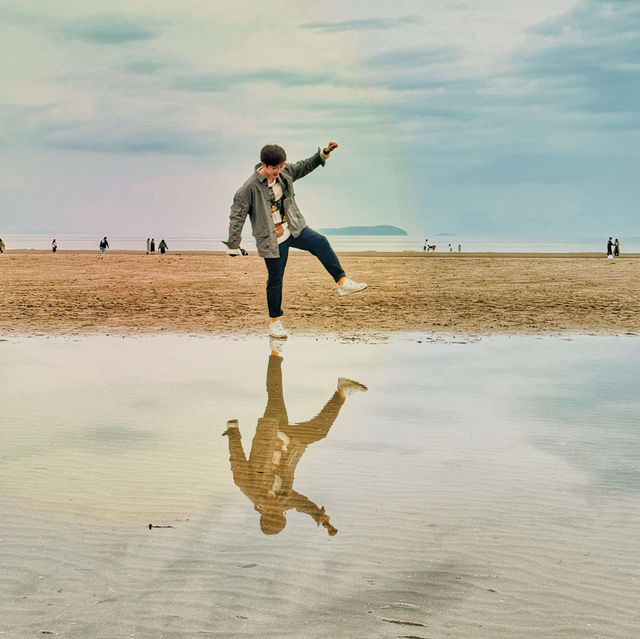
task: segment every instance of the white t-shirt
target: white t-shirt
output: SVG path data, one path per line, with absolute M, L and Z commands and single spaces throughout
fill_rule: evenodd
M 283 221 L 280 211 L 280 202 L 283 196 L 283 191 L 280 183 L 277 179 L 267 185 L 271 188 L 273 193 L 272 206 L 272 215 L 274 224 L 281 224 L 284 232 L 277 239 L 278 244 L 282 243 L 291 235 L 286 221 Z

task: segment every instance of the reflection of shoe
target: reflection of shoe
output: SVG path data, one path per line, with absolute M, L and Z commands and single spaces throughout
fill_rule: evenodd
M 358 283 L 348 278 L 346 278 L 342 285 L 338 285 L 338 293 L 342 296 L 347 295 L 361 291 L 367 287 L 367 283 Z
M 277 338 L 272 336 L 270 339 L 270 347 L 272 352 L 276 352 L 280 356 L 282 356 L 284 345 L 285 341 L 281 338 Z
M 235 430 L 239 430 L 238 420 L 236 419 L 232 419 L 234 420 L 228 420 L 227 423 L 227 429 L 223 434 L 222 432 L 222 436 L 229 435 L 230 430 L 235 429 Z
M 343 391 L 347 395 L 348 395 L 354 392 L 362 392 L 368 390 L 366 386 L 358 382 L 341 376 L 338 380 L 338 389 Z
M 284 339 L 288 337 L 288 334 L 284 328 L 280 319 L 270 323 L 269 332 L 269 336 L 275 338 L 280 339 Z

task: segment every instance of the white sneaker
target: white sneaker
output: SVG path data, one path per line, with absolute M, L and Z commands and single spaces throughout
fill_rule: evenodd
M 346 277 L 342 285 L 338 285 L 338 293 L 342 296 L 347 295 L 361 291 L 367 287 L 367 283 L 358 283 Z
M 283 350 L 284 346 L 284 342 L 282 338 L 277 338 L 270 335 L 270 345 L 271 351 L 276 353 L 282 357 Z
M 288 336 L 288 334 L 284 328 L 280 319 L 270 323 L 269 332 L 269 336 L 275 338 L 282 339 L 286 339 Z
M 343 391 L 347 396 L 354 392 L 364 391 L 368 390 L 366 386 L 358 382 L 341 376 L 338 380 L 338 389 Z

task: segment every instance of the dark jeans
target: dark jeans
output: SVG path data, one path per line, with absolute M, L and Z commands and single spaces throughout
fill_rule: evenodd
M 281 307 L 283 278 L 290 247 L 305 250 L 317 257 L 328 272 L 336 282 L 345 275 L 338 259 L 326 237 L 306 226 L 295 239 L 293 235 L 279 245 L 279 258 L 264 258 L 268 273 L 268 279 L 266 287 L 269 316 L 273 318 L 279 317 L 284 314 Z

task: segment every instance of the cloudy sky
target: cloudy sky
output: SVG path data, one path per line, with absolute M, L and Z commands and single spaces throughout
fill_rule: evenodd
M 225 235 L 232 194 L 248 176 L 264 143 L 282 143 L 292 161 L 306 157 L 333 138 L 341 144 L 325 168 L 317 170 L 296 188 L 298 201 L 312 227 L 392 223 L 416 234 L 639 235 L 640 170 L 637 150 L 640 134 L 640 1 L 516 0 L 272 0 L 268 2 L 197 0 L 61 0 L 49 3 L 31 0 L 4 0 L 0 5 L 0 81 L 3 88 L 0 110 L 0 236 L 15 233 L 89 233 L 113 235 Z

